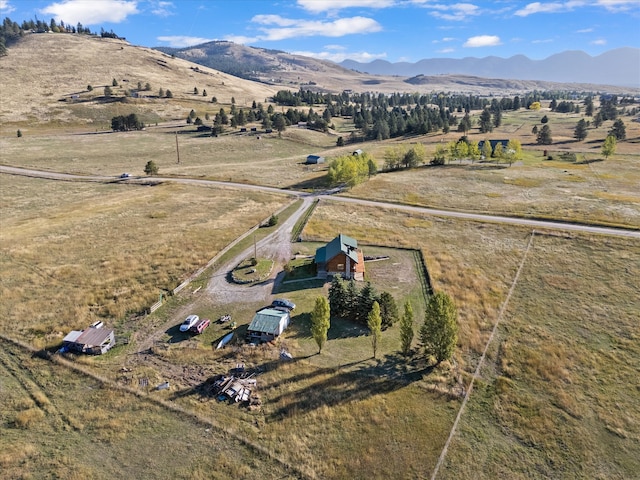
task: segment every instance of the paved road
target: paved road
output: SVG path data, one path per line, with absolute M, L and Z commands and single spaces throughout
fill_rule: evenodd
M 405 205 L 331 195 L 326 193 L 313 194 L 292 190 L 285 190 L 272 187 L 209 180 L 163 177 L 131 177 L 124 179 L 107 176 L 77 175 L 4 166 L 0 166 L 0 173 L 54 179 L 53 180 L 136 183 L 150 183 L 174 182 L 209 186 L 214 185 L 224 188 L 247 189 L 284 194 L 301 197 L 312 197 L 327 201 L 359 204 L 378 208 L 393 209 L 431 215 L 468 220 L 530 227 L 534 229 L 546 229 L 608 235 L 612 236 L 640 238 L 640 230 L 636 229 L 611 228 L 585 225 L 559 221 L 548 221 L 522 218 L 455 211 Z

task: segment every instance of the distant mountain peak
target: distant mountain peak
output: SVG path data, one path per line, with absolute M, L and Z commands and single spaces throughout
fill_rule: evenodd
M 421 75 L 455 74 L 522 80 L 536 80 L 556 82 L 582 83 L 626 86 L 640 88 L 640 48 L 622 47 L 593 56 L 582 51 L 574 50 L 559 53 L 542 60 L 533 60 L 522 54 L 515 55 L 509 58 L 490 56 L 482 58 L 466 57 L 462 59 L 444 58 L 423 59 L 414 63 L 402 62 L 393 63 L 383 60 L 375 60 L 369 63 L 362 63 L 347 59 L 339 64 L 345 68 L 376 75 L 397 75 L 411 77 Z

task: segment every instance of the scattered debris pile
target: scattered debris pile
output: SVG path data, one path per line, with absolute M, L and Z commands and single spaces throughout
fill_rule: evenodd
M 230 370 L 228 375 L 221 375 L 215 378 L 212 383 L 208 382 L 207 394 L 217 396 L 218 400 L 222 401 L 227 400 L 235 401 L 237 403 L 244 403 L 248 402 L 251 408 L 259 408 L 261 404 L 260 398 L 255 392 L 257 385 L 256 372 L 250 372 L 246 370 L 243 364 L 238 364 L 236 367 Z

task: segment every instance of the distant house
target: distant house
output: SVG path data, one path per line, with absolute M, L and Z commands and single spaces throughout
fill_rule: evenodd
M 320 156 L 316 155 L 308 155 L 306 159 L 306 164 L 321 164 L 325 163 L 325 157 Z
M 288 327 L 290 320 L 290 312 L 268 307 L 260 310 L 256 313 L 247 330 L 247 336 L 249 341 L 254 342 L 264 342 L 271 341 L 281 335 L 284 330 Z
M 325 246 L 321 247 L 316 250 L 315 259 L 319 277 L 324 278 L 330 275 L 340 275 L 346 279 L 363 280 L 365 271 L 364 258 L 362 251 L 358 249 L 357 241 L 350 237 L 340 234 Z
M 504 152 L 505 151 L 506 151 L 508 144 L 509 140 L 499 139 L 501 140 L 489 140 L 491 147 L 492 151 L 492 155 L 494 153 L 496 145 L 501 144 Z M 481 153 L 483 148 L 485 142 L 486 141 L 482 140 L 478 142 L 478 149 L 479 149 Z
M 96 322 L 83 331 L 72 331 L 63 338 L 63 348 L 69 351 L 77 353 L 82 353 L 95 355 L 104 354 L 115 345 L 114 330 L 103 328 L 103 322 Z

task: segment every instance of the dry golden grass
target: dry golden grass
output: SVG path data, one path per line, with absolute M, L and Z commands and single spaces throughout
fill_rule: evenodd
M 199 72 L 193 71 L 194 64 L 148 48 L 132 46 L 123 41 L 67 34 L 35 35 L 27 35 L 19 42 L 11 47 L 8 55 L 0 59 L 0 83 L 4 92 L 0 117 L 3 135 L 9 131 L 15 136 L 15 128 L 21 128 L 25 134 L 42 123 L 47 129 L 52 125 L 75 127 L 104 128 L 114 114 L 106 116 L 100 114 L 100 110 L 111 110 L 115 105 L 95 102 L 96 97 L 103 95 L 104 87 L 111 84 L 115 77 L 120 87 L 113 88 L 114 94 L 122 96 L 124 89 L 136 89 L 138 82 L 151 84 L 152 90 L 142 94 L 157 95 L 160 88 L 172 90 L 174 99 L 139 99 L 131 102 L 145 112 L 167 119 L 185 119 L 191 108 L 208 108 L 214 95 L 223 104 L 231 105 L 231 97 L 235 98 L 237 106 L 249 107 L 253 101 L 262 102 L 276 92 L 278 88 L 244 80 L 199 65 Z M 201 92 L 206 89 L 209 96 L 193 95 L 194 86 Z M 57 68 L 42 68 L 43 65 L 55 65 Z M 91 92 L 86 91 L 88 84 L 95 89 Z M 79 95 L 77 100 L 71 101 L 71 95 Z M 120 105 L 126 109 L 129 105 Z M 82 108 L 89 105 L 90 109 Z
M 235 238 L 279 209 L 288 200 L 284 196 L 191 186 L 163 185 L 154 187 L 71 183 L 5 176 L 1 193 L 3 227 L 0 233 L 2 284 L 0 291 L 3 330 L 41 339 L 45 346 L 60 340 L 62 334 L 72 328 L 83 328 L 97 318 L 107 318 L 109 323 L 123 319 L 126 314 L 143 311 L 156 301 L 160 293 L 172 290 Z

